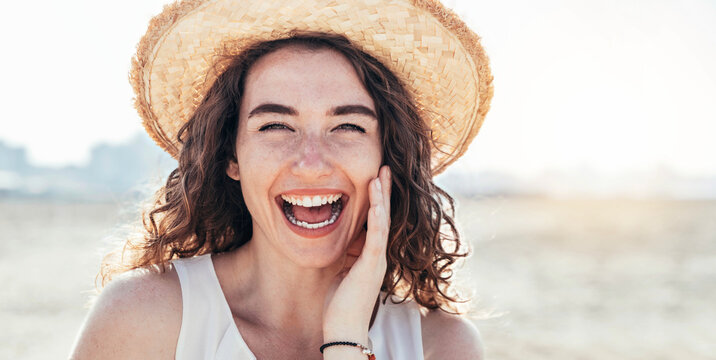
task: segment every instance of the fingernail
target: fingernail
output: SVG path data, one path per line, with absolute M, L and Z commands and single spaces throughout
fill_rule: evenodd
M 379 179 L 376 179 L 375 183 L 376 189 L 380 191 L 381 189 L 381 184 Z

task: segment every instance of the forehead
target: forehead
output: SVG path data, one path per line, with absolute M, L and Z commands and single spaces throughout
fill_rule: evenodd
M 310 49 L 303 47 L 290 45 L 263 56 L 249 69 L 244 86 L 244 95 L 243 104 L 253 104 L 270 101 L 293 102 L 295 106 L 306 100 L 330 102 L 334 107 L 336 102 L 350 102 L 362 104 L 374 108 L 372 99 L 366 90 L 355 69 L 351 63 L 343 54 L 330 48 Z

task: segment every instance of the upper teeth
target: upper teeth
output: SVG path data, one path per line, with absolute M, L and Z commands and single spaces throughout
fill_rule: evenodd
M 281 195 L 281 198 L 287 202 L 291 203 L 292 205 L 296 205 L 306 207 L 312 207 L 319 206 L 332 203 L 338 200 L 342 195 L 340 194 L 334 194 L 332 195 L 325 195 L 303 196 L 285 195 Z

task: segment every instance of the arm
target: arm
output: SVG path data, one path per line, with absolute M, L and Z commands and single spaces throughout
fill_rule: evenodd
M 421 320 L 424 356 L 424 360 L 463 360 L 461 359 L 481 360 L 485 359 L 484 350 L 480 335 L 475 325 L 465 317 L 446 313 L 440 310 L 430 310 Z
M 333 288 L 327 296 L 324 311 L 323 328 L 324 342 L 343 341 L 357 342 L 367 346 L 369 323 L 387 268 L 386 250 L 390 224 L 390 209 L 391 175 L 388 166 L 381 166 L 378 177 L 369 183 L 369 193 L 370 207 L 368 214 L 365 238 L 360 254 L 345 274 L 339 274 Z M 326 349 L 323 355 L 325 360 L 365 360 L 366 356 L 357 348 L 342 346 L 333 346 Z
M 143 271 L 132 271 L 112 280 L 97 298 L 82 326 L 74 345 L 70 358 L 74 360 L 91 359 L 173 359 L 181 321 L 181 292 L 176 274 L 172 271 L 160 274 Z

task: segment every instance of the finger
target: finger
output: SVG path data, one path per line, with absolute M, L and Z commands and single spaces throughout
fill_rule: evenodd
M 385 211 L 388 216 L 388 223 L 390 226 L 390 214 L 391 204 L 390 204 L 392 185 L 392 174 L 390 168 L 386 165 L 384 165 L 379 173 L 379 177 L 381 181 L 382 189 L 382 194 L 384 201 L 384 207 Z
M 371 183 L 369 191 L 369 197 L 371 206 L 369 210 L 368 219 L 368 226 L 363 254 L 368 250 L 371 256 L 378 256 L 384 254 L 387 240 L 388 226 L 382 187 L 380 178 L 376 178 Z

